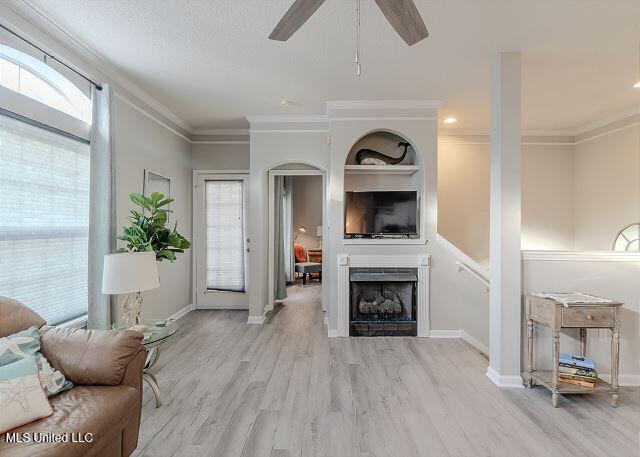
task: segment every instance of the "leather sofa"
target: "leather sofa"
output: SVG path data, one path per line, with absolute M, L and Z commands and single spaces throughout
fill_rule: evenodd
M 74 442 L 45 443 L 23 442 L 7 442 L 5 433 L 0 438 L 0 457 L 47 456 L 78 457 L 101 456 L 110 457 L 129 456 L 137 446 L 141 412 L 142 386 L 142 373 L 147 353 L 142 343 L 143 336 L 140 332 L 73 329 L 65 329 L 48 326 L 39 315 L 15 300 L 0 297 L 0 338 L 36 325 L 40 328 L 41 342 L 41 351 L 51 364 L 75 384 L 73 388 L 49 398 L 54 411 L 52 415 L 17 428 L 9 432 L 37 434 L 76 434 Z M 92 435 L 89 443 L 87 432 Z

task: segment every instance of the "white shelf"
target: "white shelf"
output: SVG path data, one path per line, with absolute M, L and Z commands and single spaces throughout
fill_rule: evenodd
M 419 171 L 419 166 L 415 165 L 388 165 L 384 166 L 376 165 L 345 165 L 345 174 L 384 174 L 407 175 L 411 175 Z

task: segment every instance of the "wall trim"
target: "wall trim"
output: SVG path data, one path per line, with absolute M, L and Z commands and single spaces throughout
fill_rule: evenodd
M 436 121 L 438 118 L 434 116 L 414 116 L 409 115 L 405 116 L 385 117 L 378 116 L 358 117 L 332 117 L 331 121 L 345 122 L 346 121 L 373 121 L 371 120 L 380 121 L 405 121 L 409 120 L 420 121 Z
M 277 115 L 256 115 L 244 116 L 250 124 L 257 124 L 264 123 L 268 124 L 291 123 L 327 123 L 329 118 L 325 115 L 295 114 L 281 114 Z
M 487 355 L 489 354 L 489 348 L 477 339 L 472 336 L 464 330 L 460 330 L 460 338 L 465 341 L 469 344 L 483 353 Z
M 485 374 L 496 386 L 503 388 L 512 388 L 525 389 L 522 381 L 522 377 L 518 375 L 512 376 L 505 376 L 501 375 L 489 366 Z
M 247 324 L 254 325 L 260 325 L 264 323 L 267 317 L 263 314 L 262 316 L 248 316 L 247 323 Z
M 452 339 L 456 339 L 461 337 L 461 331 L 459 330 L 430 330 L 429 333 L 429 337 L 432 338 L 437 339 L 441 338 Z
M 114 96 L 128 105 L 149 119 L 155 122 L 166 129 L 183 139 L 192 144 L 192 140 L 170 126 L 163 122 L 159 119 L 130 100 L 118 91 L 114 90 L 113 92 Z
M 622 131 L 638 126 L 640 122 L 636 122 L 610 130 L 608 130 L 598 134 L 581 139 L 574 142 L 574 146 L 580 144 L 590 141 Z
M 192 144 L 250 144 L 250 141 L 246 140 L 238 141 L 230 141 L 202 140 L 190 140 L 191 145 Z
M 331 110 L 391 110 L 414 109 L 439 109 L 443 102 L 439 100 L 358 100 L 354 101 L 326 101 L 327 113 Z
M 304 130 L 290 129 L 251 129 L 249 133 L 328 133 L 331 131 L 328 129 L 308 129 Z
M 605 127 L 610 124 L 620 121 L 638 114 L 640 114 L 640 106 L 635 106 L 635 107 L 619 112 L 596 121 L 580 126 L 574 130 L 574 136 L 581 135 L 600 128 Z
M 233 129 L 223 129 L 211 128 L 209 129 L 192 129 L 191 132 L 192 135 L 201 135 L 224 136 L 240 136 L 249 134 L 249 128 Z
M 640 253 L 596 251 L 536 251 L 526 250 L 521 252 L 523 261 L 570 261 L 593 262 L 640 262 Z
M 168 317 L 168 320 L 177 320 L 179 319 L 188 313 L 196 309 L 194 305 L 193 304 L 189 304 L 184 307 Z

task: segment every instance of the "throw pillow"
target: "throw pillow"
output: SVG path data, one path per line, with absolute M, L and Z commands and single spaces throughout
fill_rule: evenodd
M 0 412 L 0 434 L 33 421 L 51 415 L 53 410 L 47 399 L 38 377 L 38 368 L 34 357 L 29 357 L 0 367 Z
M 52 367 L 45 357 L 40 352 L 40 337 L 38 329 L 35 325 L 27 329 L 0 339 L 0 367 L 4 366 L 29 357 L 34 357 L 38 368 L 41 383 L 47 396 L 51 396 L 63 391 L 70 389 L 73 385 L 61 372 Z

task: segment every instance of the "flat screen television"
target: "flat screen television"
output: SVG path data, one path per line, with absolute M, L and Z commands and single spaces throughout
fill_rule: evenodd
M 418 191 L 347 191 L 345 197 L 345 237 L 349 238 L 358 237 L 369 237 L 379 235 L 401 235 L 406 236 L 417 235 L 418 205 Z

